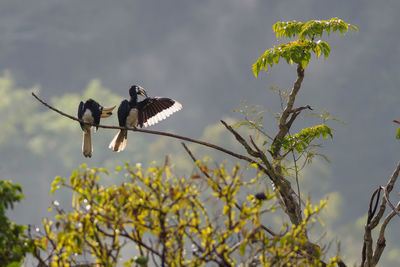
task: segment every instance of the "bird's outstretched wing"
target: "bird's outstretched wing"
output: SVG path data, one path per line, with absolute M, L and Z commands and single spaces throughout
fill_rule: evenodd
M 147 98 L 142 101 L 138 103 L 139 117 L 139 121 L 138 125 L 141 127 L 147 127 L 155 124 L 164 119 L 168 117 L 172 114 L 182 109 L 182 105 L 178 102 L 172 99 L 166 98 L 160 98 L 156 97 L 154 98 Z

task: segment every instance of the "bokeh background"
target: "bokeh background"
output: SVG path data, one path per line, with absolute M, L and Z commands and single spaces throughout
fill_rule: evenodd
M 400 2 L 396 0 L 319 1 L 315 0 L 281 1 L 248 0 L 194 1 L 175 0 L 171 1 L 41 0 L 1 0 L 0 6 L 0 178 L 13 180 L 23 186 L 25 199 L 9 214 L 17 223 L 39 225 L 43 217 L 50 216 L 47 209 L 52 200 L 65 198 L 64 205 L 69 206 L 69 199 L 63 195 L 49 196 L 50 184 L 56 175 L 67 176 L 82 163 L 108 168 L 111 172 L 105 183 L 114 184 L 117 178 L 112 169 L 127 162 L 148 165 L 153 161 L 163 162 L 165 155 L 171 155 L 179 175 L 189 175 L 195 169 L 177 140 L 136 133 L 129 134 L 127 151 L 113 154 L 107 147 L 115 132 L 101 129 L 94 136 L 94 157 L 86 160 L 81 153 L 81 133 L 79 125 L 45 108 L 29 95 L 33 91 L 65 112 L 75 115 L 80 100 L 93 97 L 106 106 L 115 105 L 128 96 L 128 88 L 136 83 L 147 89 L 149 95 L 171 97 L 182 103 L 185 108 L 152 128 L 197 138 L 241 151 L 232 138 L 220 125 L 219 120 L 225 119 L 232 123 L 242 118 L 232 110 L 242 107 L 242 101 L 273 111 L 279 111 L 279 98 L 268 88 L 277 87 L 283 89 L 291 87 L 296 77 L 295 68 L 283 62 L 255 79 L 250 66 L 266 49 L 278 44 L 271 27 L 276 21 L 322 19 L 338 17 L 358 27 L 360 31 L 323 37 L 331 44 L 331 54 L 328 59 L 313 59 L 307 69 L 297 105 L 311 105 L 316 110 L 328 110 L 333 116 L 345 121 L 347 125 L 336 123 L 330 124 L 336 129 L 333 140 L 327 140 L 322 151 L 330 158 L 331 164 L 319 159 L 300 178 L 304 194 L 315 200 L 329 196 L 329 204 L 324 216 L 328 240 L 340 240 L 344 259 L 354 263 L 360 258 L 366 210 L 371 193 L 378 185 L 386 183 L 400 157 L 400 144 L 395 138 L 396 127 L 391 119 L 399 119 L 400 48 L 398 17 Z M 382 266 L 399 266 L 400 260 L 399 222 L 394 219 L 387 232 L 388 245 Z M 199 157 L 209 154 L 217 161 L 233 159 L 209 150 L 198 150 Z M 276 132 L 274 116 L 270 114 L 264 119 L 264 125 L 272 135 Z M 296 125 L 297 129 L 320 122 L 311 118 L 303 118 Z M 111 125 L 117 125 L 116 116 L 101 122 Z

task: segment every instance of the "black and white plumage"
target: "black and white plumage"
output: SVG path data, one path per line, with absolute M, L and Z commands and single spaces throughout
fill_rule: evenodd
M 125 99 L 121 103 L 118 109 L 118 115 L 119 125 L 122 127 L 126 127 L 130 128 L 139 126 L 142 127 L 146 127 L 151 126 L 168 117 L 172 114 L 182 109 L 182 105 L 174 99 L 157 97 L 151 98 L 147 97 L 147 94 L 143 88 L 134 84 L 129 91 L 130 97 L 131 97 L 129 101 Z M 127 138 L 127 130 L 121 129 L 115 136 L 108 147 L 116 152 L 122 151 L 126 148 Z M 139 94 L 146 98 L 142 101 L 138 102 L 137 97 Z
M 112 115 L 112 110 L 116 107 L 108 108 L 104 108 L 98 103 L 92 99 L 88 99 L 85 103 L 81 101 L 78 108 L 78 118 L 84 121 L 84 122 L 91 123 L 96 125 L 100 124 L 100 119 L 108 117 Z M 81 127 L 83 131 L 82 152 L 85 157 L 91 157 L 93 149 L 91 139 L 91 129 L 92 125 L 90 125 L 80 122 Z M 95 132 L 98 128 L 95 125 Z

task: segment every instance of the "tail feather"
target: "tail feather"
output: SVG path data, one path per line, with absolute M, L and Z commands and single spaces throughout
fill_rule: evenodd
M 119 130 L 119 131 L 115 136 L 111 142 L 109 146 L 109 148 L 116 152 L 118 152 L 122 151 L 126 148 L 127 142 L 127 130 Z
M 91 135 L 91 131 L 89 128 L 88 130 L 84 130 L 83 133 L 82 151 L 84 156 L 87 157 L 91 157 L 92 155 L 92 148 Z

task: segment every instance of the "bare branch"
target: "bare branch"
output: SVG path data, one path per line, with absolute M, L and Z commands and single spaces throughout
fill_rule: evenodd
M 304 76 L 304 70 L 299 63 L 297 66 L 297 78 L 295 82 L 292 90 L 289 96 L 289 98 L 285 108 L 280 118 L 279 123 L 279 130 L 275 137 L 272 145 L 274 158 L 278 158 L 279 156 L 279 152 L 281 147 L 281 143 L 280 140 L 281 140 L 285 137 L 288 132 L 293 121 L 291 121 L 289 126 L 287 121 L 289 116 L 293 111 L 293 107 L 296 97 L 297 94 L 300 89 Z
M 389 198 L 387 187 L 382 187 L 384 186 L 380 187 L 384 190 L 384 195 L 385 199 L 388 204 L 392 209 L 393 212 L 399 216 L 400 216 L 400 214 L 398 210 L 394 206 L 391 202 Z
M 290 129 L 290 128 L 297 117 L 301 112 L 302 110 L 307 109 L 313 110 L 309 105 L 302 107 L 299 107 L 291 111 L 290 110 L 291 116 L 286 125 L 287 125 L 287 128 Z M 287 131 L 289 132 L 289 130 Z
M 36 94 L 32 92 L 33 97 L 34 97 L 45 106 L 61 115 L 73 120 L 83 123 L 101 128 L 110 129 L 123 129 L 131 131 L 140 132 L 156 135 L 166 136 L 187 141 L 190 142 L 199 144 L 208 147 L 215 149 L 230 155 L 236 158 L 252 163 L 255 162 L 250 158 L 245 156 L 234 152 L 219 146 L 204 141 L 198 140 L 183 136 L 166 132 L 164 132 L 134 128 L 115 126 L 103 125 L 99 124 L 97 125 L 93 123 L 87 123 L 83 121 L 78 118 L 65 113 L 61 111 L 47 103 L 36 95 Z
M 260 157 L 260 154 L 252 149 L 248 144 L 245 139 L 230 126 L 228 125 L 227 124 L 225 121 L 221 120 L 221 122 L 235 137 L 238 142 L 243 145 L 246 150 L 248 153 L 249 154 L 254 157 Z
M 369 205 L 368 213 L 367 222 L 365 226 L 364 241 L 362 252 L 362 257 L 361 266 L 375 266 L 378 262 L 386 246 L 386 242 L 384 234 L 387 226 L 390 221 L 396 214 L 400 216 L 399 210 L 400 206 L 400 201 L 395 207 L 389 200 L 389 195 L 392 190 L 397 179 L 399 175 L 400 169 L 400 161 L 399 161 L 396 168 L 388 182 L 386 186 L 379 186 L 374 192 L 371 197 Z M 372 248 L 373 241 L 372 236 L 372 230 L 377 227 L 384 214 L 386 207 L 386 203 L 392 208 L 392 212 L 386 217 L 380 229 L 379 235 L 376 244 L 374 251 Z M 375 216 L 380 197 L 380 192 L 383 191 L 384 195 L 382 198 L 380 207 L 378 212 Z
M 386 245 L 386 240 L 384 235 L 385 233 L 386 228 L 388 224 L 391 220 L 398 212 L 400 208 L 400 201 L 396 206 L 395 210 L 392 211 L 384 220 L 381 227 L 374 252 L 372 260 L 373 267 L 374 266 L 378 263 Z
M 396 206 L 396 207 L 391 203 L 389 199 L 389 195 L 393 188 L 395 183 L 396 182 L 400 172 L 400 161 L 399 161 L 397 166 L 391 177 L 391 178 L 385 187 L 381 187 L 384 191 L 384 198 L 382 199 L 382 203 L 386 201 L 391 208 L 392 208 L 392 212 L 385 218 L 380 229 L 379 236 L 377 240 L 375 249 L 374 250 L 372 261 L 373 266 L 374 266 L 378 263 L 383 252 L 386 246 L 385 231 L 387 226 L 390 221 L 396 214 L 400 216 L 399 212 L 400 206 L 400 201 Z
M 297 113 L 301 112 L 301 111 L 306 109 L 313 110 L 313 108 L 309 105 L 305 105 L 307 106 L 302 106 L 292 110 L 290 113 Z
M 144 247 L 145 248 L 153 254 L 159 256 L 157 257 L 161 257 L 161 255 L 152 245 L 148 245 L 145 243 L 140 239 L 136 237 L 131 236 L 126 230 L 125 228 L 122 228 L 123 232 L 120 233 L 120 235 L 131 240 L 135 243 L 136 243 L 140 246 Z M 103 234 L 106 234 L 104 231 Z M 101 232 L 101 229 L 100 230 Z
M 194 156 L 192 152 L 189 149 L 184 142 L 181 142 L 182 145 L 193 161 L 196 162 L 197 160 Z M 199 168 L 202 173 L 208 178 L 211 179 L 211 178 L 207 172 L 202 168 Z

